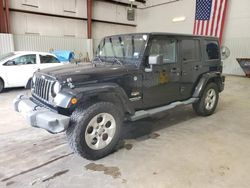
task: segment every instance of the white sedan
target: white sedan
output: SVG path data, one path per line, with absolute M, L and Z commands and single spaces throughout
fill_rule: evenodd
M 56 66 L 63 65 L 57 58 L 56 56 L 50 53 L 38 52 L 25 52 L 18 51 L 14 52 L 11 52 L 0 56 L 0 92 L 2 92 L 4 88 L 19 87 L 29 87 L 30 82 L 34 72 L 38 70 L 38 69 L 42 69 Z

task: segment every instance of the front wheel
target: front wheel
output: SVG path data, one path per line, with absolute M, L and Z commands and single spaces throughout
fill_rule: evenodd
M 120 137 L 121 128 L 123 120 L 122 114 L 118 108 L 113 104 L 109 102 L 100 102 L 90 106 L 86 108 L 80 108 L 73 112 L 71 119 L 70 127 L 67 129 L 66 134 L 68 138 L 70 145 L 74 151 L 83 157 L 92 160 L 96 160 L 105 156 L 114 151 L 117 147 L 119 143 Z
M 194 103 L 193 106 L 194 111 L 199 115 L 204 116 L 208 116 L 214 113 L 215 109 L 216 109 L 219 97 L 218 87 L 217 84 L 213 83 L 209 83 L 206 87 L 201 97 L 198 102 Z

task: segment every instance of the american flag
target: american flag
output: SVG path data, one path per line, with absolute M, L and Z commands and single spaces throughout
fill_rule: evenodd
M 226 13 L 228 0 L 196 0 L 196 9 L 195 20 L 193 30 L 193 34 L 198 35 L 203 35 L 219 37 L 221 43 Z

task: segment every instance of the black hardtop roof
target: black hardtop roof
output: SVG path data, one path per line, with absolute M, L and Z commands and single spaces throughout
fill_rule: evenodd
M 108 36 L 105 37 L 112 37 L 116 36 L 129 35 L 137 35 L 135 34 L 141 35 L 139 34 L 144 35 L 142 34 L 149 35 L 156 35 L 160 36 L 158 35 L 173 36 L 186 37 L 201 38 L 209 39 L 218 40 L 218 38 L 217 37 L 207 36 L 196 35 L 188 34 L 175 33 L 159 32 L 146 32 L 148 33 L 144 32 L 146 33 L 134 33 L 120 34 Z

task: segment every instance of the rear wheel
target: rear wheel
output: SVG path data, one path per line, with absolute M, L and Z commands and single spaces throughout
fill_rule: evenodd
M 204 116 L 208 116 L 214 113 L 215 109 L 216 109 L 219 97 L 218 87 L 217 84 L 213 83 L 209 83 L 206 87 L 201 97 L 198 102 L 194 103 L 193 106 L 194 111 L 199 115 Z
M 120 137 L 121 128 L 123 120 L 122 114 L 118 108 L 113 104 L 109 102 L 100 102 L 90 106 L 86 108 L 79 108 L 72 114 L 70 126 L 66 132 L 70 145 L 74 151 L 83 157 L 88 159 L 95 160 L 103 157 L 114 151 L 117 147 L 119 143 Z
M 4 83 L 0 78 L 0 94 L 4 89 Z

